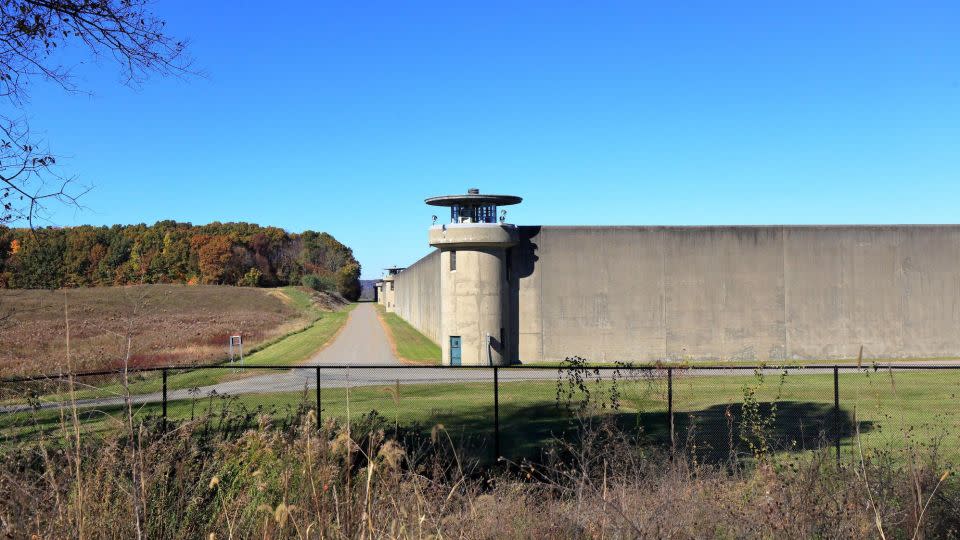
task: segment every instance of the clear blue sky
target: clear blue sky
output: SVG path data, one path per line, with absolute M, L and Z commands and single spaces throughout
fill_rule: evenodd
M 83 200 L 89 211 L 57 211 L 52 219 L 57 225 L 189 221 L 249 221 L 293 230 L 326 230 L 354 249 L 365 278 L 377 277 L 385 265 L 407 265 L 428 252 L 426 229 L 435 210 L 422 202 L 426 196 L 463 192 L 469 187 L 524 196 L 526 202 L 510 210 L 510 222 L 521 224 L 957 223 L 960 219 L 960 5 L 956 2 L 682 2 L 466 2 L 233 2 L 159 1 L 155 8 L 175 35 L 190 38 L 196 63 L 208 76 L 187 81 L 155 78 L 137 91 L 119 85 L 113 64 L 77 68 L 78 83 L 94 95 L 69 95 L 48 84 L 35 84 L 27 115 L 55 152 L 68 156 L 63 169 L 96 188 Z

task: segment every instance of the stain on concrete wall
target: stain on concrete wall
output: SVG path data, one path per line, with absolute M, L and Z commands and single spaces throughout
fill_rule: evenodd
M 441 309 L 440 288 L 440 252 L 435 250 L 395 276 L 396 300 L 395 312 L 426 336 L 440 344 L 440 313 Z

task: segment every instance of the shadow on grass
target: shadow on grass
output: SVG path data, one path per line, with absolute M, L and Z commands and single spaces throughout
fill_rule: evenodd
M 831 405 L 816 402 L 782 401 L 777 403 L 763 402 L 745 408 L 743 404 L 716 404 L 700 410 L 676 412 L 673 418 L 674 444 L 678 450 L 688 452 L 706 462 L 721 462 L 752 455 L 760 448 L 768 452 L 801 451 L 832 445 L 837 435 L 848 440 L 856 432 L 851 411 L 841 410 L 838 420 Z M 550 445 L 561 439 L 576 446 L 585 427 L 605 418 L 636 441 L 669 449 L 671 445 L 670 418 L 665 412 L 642 412 L 609 411 L 588 415 L 575 415 L 552 401 L 528 405 L 501 404 L 499 418 L 499 455 L 513 461 L 525 459 L 537 460 Z M 352 414 L 381 419 L 375 424 L 388 435 L 402 438 L 409 449 L 424 448 L 441 437 L 453 445 L 463 458 L 482 464 L 494 462 L 496 440 L 492 405 L 461 406 L 425 411 L 418 421 L 394 421 L 394 410 L 354 410 Z M 283 429 L 297 425 L 313 406 L 309 399 L 274 405 L 247 405 L 236 397 L 218 395 L 168 403 L 169 423 L 203 418 L 205 433 L 237 434 L 258 426 L 260 415 L 269 415 L 275 428 Z M 0 417 L 0 441 L 11 442 L 27 441 L 43 433 L 52 436 L 69 420 L 69 411 L 46 410 Z M 78 410 L 79 419 L 89 432 L 122 430 L 126 409 L 123 404 Z M 136 422 L 160 424 L 162 411 L 161 403 L 134 406 Z M 873 429 L 873 423 L 861 421 L 858 429 L 863 434 Z
M 765 401 L 745 410 L 742 404 L 716 405 L 700 410 L 674 413 L 674 438 L 676 449 L 693 453 L 702 461 L 723 462 L 735 457 L 749 457 L 761 449 L 770 452 L 793 452 L 820 448 L 834 444 L 838 433 L 841 439 L 850 439 L 856 431 L 851 411 L 841 410 L 838 419 L 831 406 L 820 403 L 787 401 L 774 404 Z M 671 444 L 669 415 L 664 412 L 632 412 L 614 411 L 598 414 L 577 416 L 554 404 L 545 403 L 529 406 L 501 406 L 499 422 L 500 455 L 512 461 L 524 459 L 537 460 L 549 446 L 560 439 L 576 445 L 584 428 L 605 418 L 639 443 L 654 445 L 669 449 Z M 493 460 L 495 439 L 493 413 L 491 408 L 435 416 L 434 421 L 455 437 L 462 450 L 482 461 Z M 858 428 L 861 433 L 869 432 L 873 427 L 870 421 L 861 421 Z

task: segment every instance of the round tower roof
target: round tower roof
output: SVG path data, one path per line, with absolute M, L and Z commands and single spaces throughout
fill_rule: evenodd
M 486 194 L 480 194 L 478 189 L 472 187 L 467 194 L 438 196 L 425 199 L 425 204 L 436 206 L 444 206 L 448 207 L 458 205 L 484 205 L 482 204 L 502 206 L 517 204 L 522 202 L 522 197 L 510 195 Z

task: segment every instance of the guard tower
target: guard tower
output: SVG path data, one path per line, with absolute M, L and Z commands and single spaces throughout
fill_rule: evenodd
M 428 205 L 450 207 L 450 223 L 433 225 L 429 231 L 429 243 L 440 250 L 441 322 L 440 326 L 443 363 L 449 365 L 508 365 L 512 354 L 507 350 L 509 290 L 506 255 L 508 249 L 518 243 L 518 233 L 515 225 L 504 223 L 505 210 L 498 216 L 498 207 L 520 203 L 522 199 L 518 196 L 482 194 L 475 188 L 462 195 L 447 195 L 425 199 Z
M 395 286 L 394 280 L 396 275 L 402 272 L 406 268 L 394 266 L 385 269 L 387 273 L 382 280 L 383 304 L 387 312 L 394 312 L 396 307 Z

